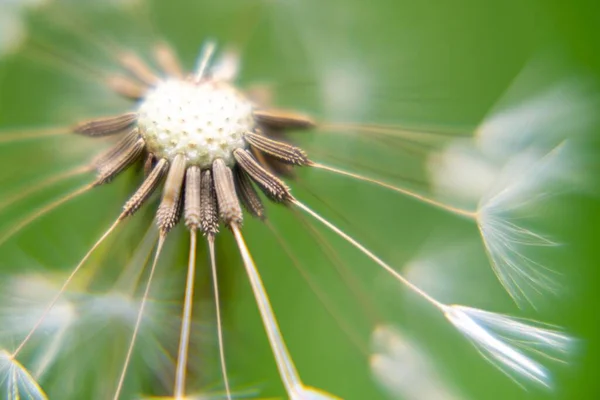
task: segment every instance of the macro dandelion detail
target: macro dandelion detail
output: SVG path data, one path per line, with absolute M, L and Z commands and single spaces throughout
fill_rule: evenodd
M 549 304 L 563 298 L 579 265 L 564 265 L 573 254 L 566 223 L 556 223 L 562 212 L 553 201 L 564 196 L 593 196 L 589 177 L 595 172 L 589 135 L 597 126 L 593 77 L 569 67 L 559 74 L 544 69 L 563 60 L 558 52 L 539 63 L 537 45 L 522 49 L 494 75 L 485 56 L 470 65 L 457 56 L 444 68 L 433 69 L 430 58 L 445 55 L 439 19 L 452 10 L 414 5 L 277 2 L 235 1 L 225 5 L 138 1 L 80 4 L 58 1 L 9 8 L 32 33 L 0 43 L 0 82 L 9 89 L 0 93 L 0 271 L 0 394 L 9 399 L 131 398 L 218 399 L 280 397 L 301 399 L 510 397 L 562 393 L 564 375 L 579 365 L 580 334 L 571 321 L 563 328 L 536 320 L 569 321 L 547 312 Z M 477 38 L 468 33 L 452 48 L 505 51 L 519 36 Z M 450 227 L 443 252 L 429 237 Z M 463 236 L 474 239 L 468 253 L 458 244 Z M 482 80 L 481 87 L 466 83 L 470 73 Z M 476 10 L 477 15 L 496 21 L 489 10 Z M 461 275 L 467 269 L 478 271 L 471 280 Z M 469 29 L 484 29 L 463 16 Z M 424 27 L 411 23 L 427 14 Z M 415 37 L 420 46 L 405 42 L 405 37 Z M 400 38 L 391 49 L 388 37 Z M 487 73 L 501 83 L 490 85 Z

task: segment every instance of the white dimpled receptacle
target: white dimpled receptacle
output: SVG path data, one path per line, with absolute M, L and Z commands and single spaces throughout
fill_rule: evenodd
M 196 165 L 202 168 L 208 168 L 216 158 L 222 158 L 229 167 L 234 164 L 233 151 L 238 148 L 245 148 L 246 144 L 243 135 L 254 129 L 254 121 L 252 113 L 252 103 L 231 85 L 224 82 L 210 81 L 195 82 L 179 80 L 168 80 L 158 84 L 141 102 L 138 111 L 138 125 L 140 132 L 146 143 L 148 151 L 160 158 L 165 158 L 171 161 L 178 154 L 183 154 L 188 165 Z

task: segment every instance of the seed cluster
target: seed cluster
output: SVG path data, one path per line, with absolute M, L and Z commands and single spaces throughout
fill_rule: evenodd
M 138 80 L 148 85 L 145 94 L 136 95 L 140 105 L 137 111 L 83 122 L 75 127 L 75 132 L 93 137 L 117 134 L 124 136 L 113 147 L 95 160 L 98 175 L 95 184 L 100 185 L 108 182 L 125 169 L 144 157 L 145 180 L 125 205 L 120 218 L 124 218 L 136 212 L 164 180 L 162 199 L 157 212 L 157 220 L 162 236 L 172 229 L 183 216 L 189 229 L 200 230 L 206 235 L 216 235 L 220 221 L 228 226 L 242 224 L 242 204 L 252 216 L 265 218 L 264 206 L 255 185 L 272 201 L 283 203 L 293 200 L 290 190 L 278 176 L 283 172 L 289 175 L 291 166 L 309 165 L 310 161 L 302 150 L 281 140 L 287 129 L 307 129 L 314 126 L 311 119 L 295 112 L 258 107 L 230 83 L 206 76 L 199 80 L 191 78 L 173 77 L 167 79 L 151 78 L 149 69 L 140 67 L 138 61 L 128 64 L 140 75 Z
M 229 166 L 234 165 L 233 150 L 246 147 L 243 134 L 254 130 L 254 119 L 252 113 L 252 103 L 229 83 L 209 80 L 198 83 L 179 79 L 171 79 L 160 83 L 150 91 L 139 106 L 137 123 L 141 135 L 146 142 L 148 150 L 160 158 L 165 158 L 172 161 L 177 154 L 183 154 L 187 165 L 196 165 L 206 169 L 219 157 Z

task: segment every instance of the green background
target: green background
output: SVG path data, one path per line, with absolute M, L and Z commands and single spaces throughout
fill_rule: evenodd
M 600 9 L 592 1 L 362 1 L 358 0 L 240 1 L 201 1 L 94 2 L 58 1 L 22 13 L 29 36 L 19 50 L 0 59 L 0 127 L 5 133 L 18 127 L 68 126 L 81 119 L 123 111 L 132 106 L 103 87 L 98 71 L 119 71 L 103 44 L 115 42 L 148 58 L 157 39 L 167 40 L 177 51 L 186 67 L 192 68 L 204 38 L 242 49 L 241 87 L 264 82 L 274 89 L 276 105 L 307 111 L 320 120 L 391 123 L 469 133 L 485 118 L 531 59 L 541 59 L 543 68 L 521 95 L 526 96 L 572 75 L 586 76 L 590 94 L 597 90 L 600 76 Z M 320 230 L 364 290 L 364 298 L 349 289 L 295 214 L 279 206 L 269 206 L 269 217 L 305 271 L 336 308 L 334 315 L 345 323 L 346 330 L 336 323 L 268 229 L 257 221 L 246 220 L 244 231 L 267 288 L 287 342 L 304 382 L 348 399 L 385 399 L 384 392 L 374 383 L 368 364 L 369 336 L 376 323 L 397 326 L 426 349 L 440 376 L 467 399 L 593 399 L 600 396 L 597 361 L 600 351 L 600 319 L 598 311 L 598 231 L 600 210 L 593 181 L 585 190 L 566 192 L 543 206 L 541 223 L 566 244 L 551 255 L 568 289 L 558 298 L 549 298 L 537 312 L 519 312 L 495 280 L 479 246 L 469 261 L 467 278 L 444 271 L 449 293 L 442 300 L 539 319 L 562 326 L 582 342 L 571 366 L 556 367 L 557 392 L 524 391 L 491 366 L 445 321 L 355 250 L 327 232 Z M 443 247 L 466 240 L 478 244 L 474 225 L 394 193 L 316 171 L 301 171 L 293 193 L 337 223 L 399 270 L 433 241 Z M 69 270 L 110 223 L 140 177 L 132 171 L 110 185 L 92 191 L 38 221 L 0 247 L 0 271 L 3 282 L 17 274 Z M 233 388 L 249 395 L 276 397 L 284 394 L 232 237 L 225 229 L 218 239 L 218 255 L 223 295 L 228 365 Z M 50 398 L 104 398 L 116 378 L 128 333 L 103 328 L 91 342 L 77 344 L 87 351 L 64 350 L 44 382 Z M 15 193 L 38 180 L 84 162 L 97 153 L 98 143 L 82 137 L 59 137 L 0 144 L 0 193 Z M 419 188 L 425 179 L 422 159 L 354 137 L 315 132 L 293 135 L 316 159 L 345 160 L 416 180 Z M 197 390 L 220 390 L 208 267 L 200 242 L 196 342 L 190 386 Z M 153 203 L 138 215 L 94 256 L 94 281 L 84 290 L 92 294 L 108 290 L 151 223 Z M 176 315 L 182 294 L 187 256 L 187 235 L 181 227 L 171 235 L 154 284 L 153 297 Z M 2 211 L 0 225 L 3 231 L 25 214 L 89 180 L 89 176 L 65 182 Z M 142 359 L 157 344 L 141 342 L 129 376 L 125 396 L 153 391 L 166 395 L 169 389 L 148 374 Z M 586 173 L 596 178 L 599 125 L 586 127 Z M 323 91 L 347 89 L 361 106 L 357 110 L 331 105 Z M 81 371 L 74 384 L 66 385 L 61 374 L 74 369 Z M 176 348 L 176 332 L 165 333 L 172 343 L 162 343 L 168 352 Z M 96 329 L 83 324 L 78 329 Z

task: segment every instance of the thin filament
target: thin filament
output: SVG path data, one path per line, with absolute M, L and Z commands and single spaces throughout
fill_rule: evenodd
M 409 190 L 388 184 L 384 182 L 361 175 L 319 163 L 312 163 L 311 166 L 320 169 L 328 171 L 355 179 L 371 183 L 397 192 L 416 199 L 425 203 L 466 218 L 473 220 L 477 220 L 477 213 L 475 212 L 462 209 L 446 204 Z
M 295 267 L 323 305 L 327 311 L 354 345 L 365 355 L 369 355 L 368 350 L 363 345 L 356 332 L 344 319 L 339 316 L 330 300 L 300 264 L 299 260 L 295 256 L 290 248 L 274 226 L 268 220 L 264 222 L 277 240 L 282 248 L 290 259 Z
M 86 192 L 93 187 L 93 184 L 86 184 L 63 197 L 45 206 L 21 220 L 17 224 L 12 226 L 0 239 L 0 245 L 4 244 L 7 240 L 37 219 L 50 212 L 67 202 Z
M 41 316 L 27 335 L 19 345 L 15 351 L 11 354 L 11 358 L 16 358 L 19 353 L 41 325 L 48 314 L 64 292 L 74 277 L 91 255 L 100 245 L 114 230 L 118 226 L 122 219 L 117 219 L 111 226 L 90 249 L 81 260 L 77 266 L 73 270 L 67 278 L 58 292 L 45 309 Z
M 380 324 L 382 319 L 373 303 L 365 291 L 360 282 L 352 272 L 346 266 L 333 246 L 328 242 L 327 238 L 323 235 L 307 220 L 305 216 L 294 210 L 295 214 L 325 255 L 330 261 L 337 273 L 344 282 L 358 299 L 361 306 L 364 310 L 365 317 L 374 325 Z
M 67 135 L 71 134 L 71 129 L 68 127 L 55 127 L 51 128 L 45 128 L 28 130 L 24 130 L 0 131 L 0 144 L 15 142 L 23 140 L 40 138 L 51 137 L 62 135 Z
M 414 129 L 415 130 L 406 129 L 400 126 L 386 125 L 379 125 L 375 124 L 371 125 L 365 124 L 337 123 L 326 123 L 319 125 L 319 128 L 326 131 L 339 132 L 347 132 L 351 131 L 365 133 L 372 133 L 385 135 L 402 138 L 413 138 L 418 141 L 423 141 L 427 139 L 432 140 L 438 140 L 441 138 L 455 137 L 460 135 L 450 132 L 437 132 Z
M 259 273 L 248 249 L 242 234 L 238 226 L 231 223 L 231 228 L 233 232 L 245 266 L 263 322 L 276 362 L 280 375 L 289 396 L 293 397 L 295 389 L 303 386 L 284 341 Z
M 190 232 L 190 244 L 188 270 L 184 301 L 184 307 L 181 326 L 180 339 L 177 362 L 174 395 L 176 399 L 181 399 L 184 397 L 187 360 L 189 344 L 193 304 L 194 286 L 196 262 L 196 255 L 197 233 L 193 228 Z
M 132 257 L 122 271 L 113 286 L 113 290 L 120 293 L 124 293 L 130 296 L 134 296 L 136 288 L 138 288 L 143 273 L 144 267 L 148 262 L 152 255 L 152 250 L 157 239 L 158 233 L 153 222 L 151 222 L 139 245 L 135 250 Z M 89 283 L 95 277 L 91 276 L 88 281 Z
M 17 193 L 11 197 L 5 198 L 0 204 L 0 211 L 13 204 L 26 198 L 33 193 L 37 192 L 56 183 L 64 181 L 72 177 L 84 174 L 93 170 L 93 167 L 89 165 L 83 165 L 64 172 L 60 174 L 52 176 L 32 186 L 30 186 L 24 190 Z
M 126 374 L 131 358 L 141 323 L 145 307 L 148 297 L 157 263 L 166 237 L 162 234 L 159 238 L 153 263 L 149 275 L 135 323 L 134 329 L 123 366 L 117 387 L 113 399 L 118 400 L 119 397 L 122 390 Z
M 31 46 L 23 50 L 23 56 L 28 58 L 34 61 L 54 68 L 61 73 L 67 73 L 70 78 L 77 78 L 88 83 L 98 84 L 104 75 L 103 71 L 98 70 L 89 65 L 85 66 L 77 63 L 72 60 L 65 59 L 40 45 L 39 43 L 32 43 Z
M 70 32 L 73 37 L 82 39 L 85 44 L 94 46 L 105 54 L 113 59 L 115 58 L 115 54 L 120 50 L 119 44 L 107 36 L 99 32 L 91 32 L 90 29 L 89 23 L 83 19 L 81 15 L 78 15 L 68 12 L 72 10 L 60 6 L 57 11 L 51 12 L 49 20 L 54 23 L 63 30 Z
M 402 283 L 410 289 L 419 295 L 439 309 L 443 311 L 445 310 L 446 306 L 428 294 L 410 281 L 379 258 L 356 240 L 344 232 L 332 223 L 299 201 L 295 199 L 291 202 L 308 214 L 319 221 L 342 238 L 351 244 L 372 260 L 378 264 Z
M 214 236 L 208 236 L 208 241 L 211 264 L 214 297 L 215 299 L 215 307 L 217 323 L 217 328 L 219 351 L 220 360 L 222 372 L 227 399 L 231 400 L 231 392 L 228 378 L 224 348 L 224 342 L 223 337 L 221 316 L 218 283 L 218 278 L 216 264 Z

